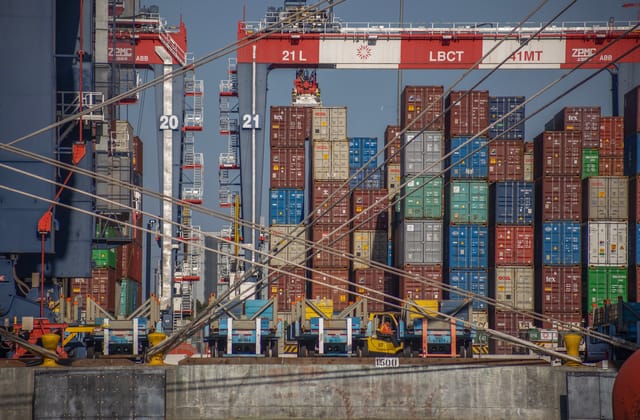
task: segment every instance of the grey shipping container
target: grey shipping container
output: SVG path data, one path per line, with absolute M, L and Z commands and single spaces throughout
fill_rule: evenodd
M 306 254 L 305 247 L 306 231 L 304 226 L 292 225 L 271 225 L 270 250 L 274 255 L 278 250 L 277 257 L 270 260 L 270 265 L 275 266 L 281 266 L 291 264 L 304 264 Z M 296 235 L 296 240 L 286 244 L 291 240 L 286 236 L 293 234 L 295 229 Z
M 421 133 L 413 131 L 407 131 L 403 137 L 402 164 L 401 171 L 403 176 L 408 175 L 427 174 L 438 174 L 442 171 L 443 165 L 442 159 L 443 147 L 443 133 L 440 131 L 426 131 Z
M 588 220 L 628 220 L 629 188 L 627 177 L 599 176 L 597 177 L 590 177 L 585 180 L 583 196 L 584 214 Z
M 443 260 L 442 256 L 443 224 L 442 220 L 404 220 L 399 227 L 398 260 L 400 266 L 407 264 L 442 264 Z
M 345 141 L 325 142 L 313 141 L 312 151 L 313 155 L 312 161 L 313 163 L 313 180 L 347 180 L 349 177 L 349 142 Z
M 313 108 L 312 115 L 312 139 L 322 141 L 343 141 L 347 140 L 347 107 L 319 107 L 317 108 Z
M 490 296 L 494 297 L 500 303 L 511 305 L 520 310 L 534 310 L 534 271 L 533 267 L 500 266 L 495 268 L 492 272 L 489 289 Z

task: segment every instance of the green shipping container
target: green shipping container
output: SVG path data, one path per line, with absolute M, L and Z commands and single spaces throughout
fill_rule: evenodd
M 404 208 L 403 217 L 410 219 L 442 219 L 443 205 L 442 195 L 443 182 L 442 177 L 433 178 L 431 177 L 418 177 L 406 184 L 404 196 L 405 194 L 403 210 Z
M 92 262 L 96 268 L 107 268 L 105 267 L 116 268 L 116 252 L 112 249 L 93 249 L 92 252 Z
M 619 296 L 623 296 L 623 301 L 627 301 L 628 272 L 627 268 L 618 268 L 598 267 L 588 269 L 587 278 L 587 284 L 586 291 L 583 291 L 583 295 L 586 295 L 586 311 L 592 312 L 594 304 L 599 307 L 603 306 L 604 300 L 609 300 L 613 302 L 617 301 Z
M 599 150 L 595 149 L 582 149 L 582 179 L 584 179 L 593 176 L 599 176 Z
M 449 218 L 450 223 L 487 223 L 488 219 L 488 183 L 485 181 L 472 181 L 452 180 L 449 185 L 448 189 L 449 211 L 450 211 Z
M 118 315 L 126 317 L 132 313 L 136 309 L 138 288 L 139 287 L 138 283 L 130 279 L 124 278 L 120 282 L 120 302 L 119 306 Z

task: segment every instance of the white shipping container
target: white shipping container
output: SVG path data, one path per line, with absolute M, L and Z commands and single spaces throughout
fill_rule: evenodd
M 343 141 L 347 140 L 347 107 L 319 107 L 312 110 L 312 139 L 320 141 Z
M 621 176 L 598 176 L 596 177 L 589 177 L 587 181 L 587 189 L 584 195 L 586 211 L 588 220 L 603 220 L 608 221 L 628 219 L 628 205 L 629 199 L 628 182 L 627 177 Z
M 529 182 L 534 182 L 534 152 L 527 152 L 523 154 L 524 164 L 524 181 Z
M 404 220 L 399 228 L 400 239 L 399 240 L 398 257 L 400 266 L 408 264 L 442 264 L 443 260 L 443 224 L 442 220 Z
M 424 170 L 424 175 L 438 174 L 442 171 L 443 165 L 442 157 L 443 153 L 443 133 L 440 131 L 426 131 L 422 133 L 411 131 L 407 131 L 403 137 L 402 160 L 403 164 L 402 169 L 402 176 L 422 174 Z
M 353 248 L 352 253 L 357 257 L 365 260 L 386 263 L 387 255 L 387 232 L 382 230 L 356 230 L 353 234 Z M 353 269 L 355 270 L 366 269 L 370 267 L 370 264 L 353 260 Z
M 290 264 L 304 264 L 306 253 L 306 248 L 305 244 L 306 232 L 304 227 L 298 227 L 298 225 L 271 225 L 270 250 L 273 253 L 278 250 L 277 257 L 270 260 L 270 265 L 275 266 L 282 266 Z M 297 240 L 285 245 L 289 240 L 286 236 L 292 234 L 297 227 L 297 233 L 296 238 Z
M 349 145 L 348 141 L 334 142 L 327 142 L 313 141 L 312 151 L 313 173 L 314 180 L 346 180 L 349 176 Z
M 627 249 L 628 231 L 628 227 L 627 223 L 608 221 L 606 222 L 588 222 L 586 236 L 587 264 L 590 266 L 609 266 L 624 267 L 628 265 L 628 254 Z
M 495 287 L 489 289 L 495 290 L 495 298 L 498 302 L 514 306 L 517 310 L 534 310 L 534 271 L 532 267 L 524 267 L 503 266 L 495 268 L 495 274 L 493 279 Z
M 401 173 L 400 164 L 387 164 L 387 172 L 386 185 L 389 192 L 390 197 L 394 196 L 401 191 L 399 189 L 401 178 Z

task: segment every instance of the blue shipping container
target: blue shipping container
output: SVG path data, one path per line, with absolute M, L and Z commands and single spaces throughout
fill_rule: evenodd
M 487 226 L 472 224 L 462 224 L 460 225 L 449 225 L 449 239 L 446 244 L 449 250 L 449 269 L 488 268 L 488 231 Z
M 449 285 L 465 290 L 469 291 L 475 294 L 486 297 L 488 296 L 488 270 L 453 270 L 449 272 Z M 487 303 L 474 300 L 473 305 L 473 310 L 487 310 Z M 450 292 L 450 300 L 463 300 L 468 297 L 458 293 Z
M 378 142 L 377 138 L 359 137 L 349 138 L 349 165 L 350 169 L 363 167 L 371 159 L 377 154 L 378 149 L 377 142 Z M 377 167 L 377 158 L 366 166 L 373 168 Z
M 640 149 L 639 145 L 640 141 L 640 132 L 630 136 L 627 136 L 624 140 L 624 174 L 627 176 L 634 176 L 640 174 Z
M 525 118 L 525 106 L 523 106 L 489 129 L 489 137 L 492 139 L 521 140 L 525 140 L 525 126 L 523 122 Z M 520 105 L 524 103 L 525 99 L 523 96 L 512 96 L 508 97 L 498 96 L 489 96 L 489 124 L 491 125 Z
M 542 228 L 542 236 L 543 258 L 542 264 L 547 265 L 579 265 L 581 262 L 581 227 L 579 222 L 559 221 L 557 222 L 544 222 Z
M 450 178 L 486 178 L 488 175 L 488 157 L 487 138 L 483 137 L 479 137 L 467 143 L 470 137 L 454 137 L 447 142 L 447 153 L 453 151 L 452 155 L 448 158 L 448 167 L 451 167 L 450 174 Z
M 534 221 L 534 210 L 535 204 L 534 183 L 529 182 L 511 181 L 506 182 L 497 182 L 492 185 L 490 204 L 494 206 L 492 213 L 492 217 L 496 224 L 519 225 L 532 225 Z
M 350 188 L 353 189 L 357 188 L 362 189 L 381 189 L 383 186 L 382 178 L 380 170 L 367 168 L 362 170 L 358 175 L 350 179 Z M 357 168 L 350 168 L 350 178 L 359 170 Z
M 270 225 L 283 224 L 298 224 L 303 220 L 304 212 L 304 190 L 296 189 L 270 189 Z

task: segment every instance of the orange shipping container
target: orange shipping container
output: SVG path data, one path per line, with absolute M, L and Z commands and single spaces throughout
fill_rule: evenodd
M 370 311 L 379 312 L 384 311 L 386 298 L 382 295 L 385 293 L 385 272 L 379 269 L 365 269 L 363 270 L 355 270 L 353 282 L 356 294 L 355 299 L 362 299 L 363 295 L 367 300 L 367 309 Z
M 488 148 L 488 182 L 507 181 L 520 181 L 524 180 L 524 142 L 520 140 L 500 140 L 491 142 Z
M 311 277 L 311 299 L 332 299 L 334 312 L 339 312 L 346 308 L 350 303 L 352 298 L 350 292 L 349 269 L 323 269 L 322 272 L 312 272 Z
M 400 299 L 405 300 L 411 299 L 418 300 L 441 300 L 443 291 L 438 285 L 442 283 L 442 265 L 404 265 L 402 269 L 411 274 L 406 276 L 401 276 L 399 280 L 399 290 L 398 295 Z
M 268 295 L 269 299 L 277 297 L 277 306 L 279 311 L 290 311 L 293 304 L 298 301 L 306 298 L 306 281 L 304 278 L 306 275 L 306 270 L 296 267 L 289 267 L 285 266 L 280 268 L 290 274 L 285 274 L 273 271 L 269 271 L 269 278 Z
M 115 311 L 116 274 L 116 270 L 109 268 L 97 268 L 92 270 L 92 278 L 72 278 L 70 284 L 70 297 L 74 300 L 80 302 L 80 309 L 86 309 L 86 301 L 87 297 L 91 297 L 95 302 L 105 310 L 112 313 Z
M 142 281 L 142 262 L 143 258 L 142 245 L 140 245 L 133 243 L 121 246 L 116 249 L 116 279 L 128 278 L 136 282 L 141 283 Z
M 533 264 L 534 250 L 534 230 L 533 226 L 496 226 L 492 233 L 493 235 L 494 251 L 492 260 L 496 266 L 503 265 L 529 265 Z

